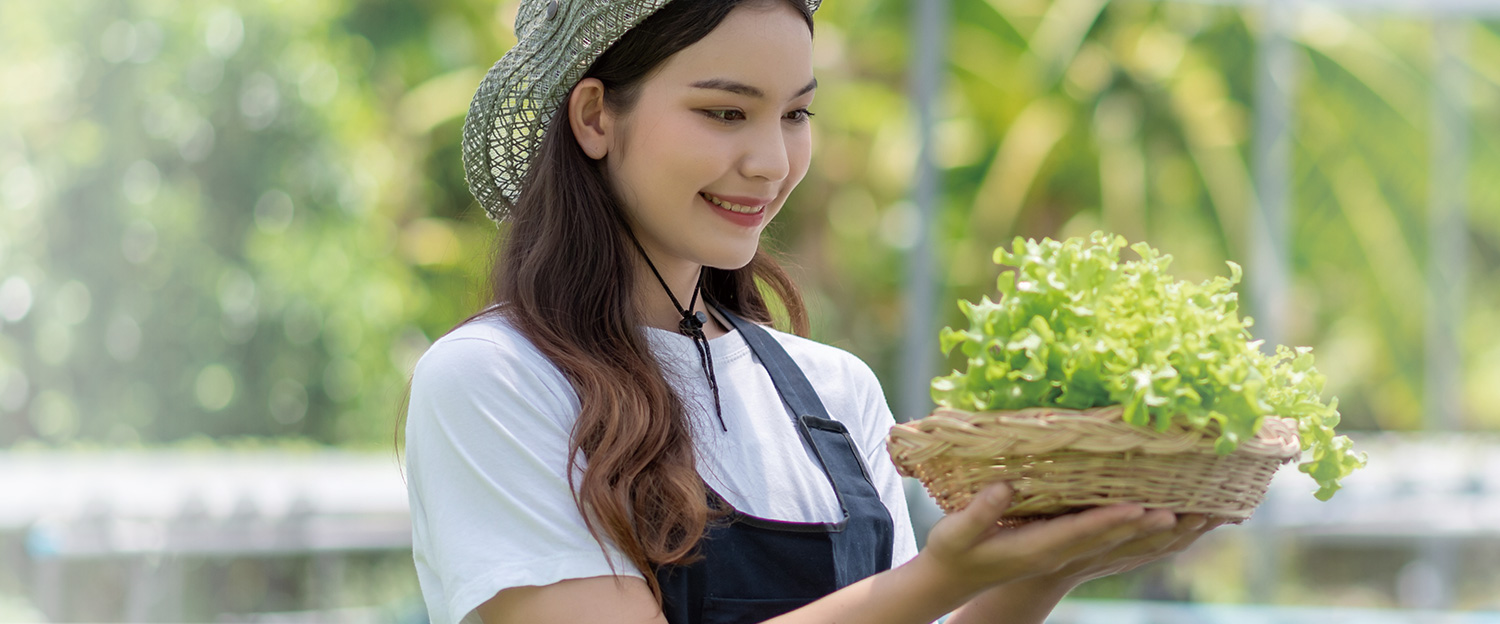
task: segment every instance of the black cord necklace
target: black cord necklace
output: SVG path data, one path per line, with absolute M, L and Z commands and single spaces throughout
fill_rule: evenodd
M 708 341 L 702 329 L 709 320 L 704 312 L 692 310 L 696 304 L 703 280 L 703 270 L 701 266 L 688 307 L 684 309 L 662 277 L 639 242 L 631 231 L 631 239 L 672 301 L 682 318 L 679 324 L 679 332 L 692 338 L 700 356 L 700 364 L 706 372 L 710 388 L 713 395 L 716 415 L 724 432 L 728 429 L 723 418 L 718 386 Z

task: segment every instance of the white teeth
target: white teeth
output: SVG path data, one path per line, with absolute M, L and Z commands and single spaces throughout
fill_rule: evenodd
M 762 207 L 749 207 L 722 200 L 716 197 L 706 193 L 700 193 L 701 196 L 718 206 L 734 212 L 746 214 L 754 214 L 760 211 Z

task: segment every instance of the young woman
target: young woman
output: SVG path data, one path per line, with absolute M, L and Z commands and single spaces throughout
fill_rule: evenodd
M 1010 493 L 1002 484 L 987 490 L 967 509 L 939 522 L 918 554 L 900 482 L 882 442 L 894 421 L 871 369 L 847 352 L 808 340 L 806 314 L 794 284 L 759 246 L 760 237 L 810 165 L 813 0 L 523 0 L 517 22 L 518 44 L 492 69 L 477 93 L 464 130 L 464 152 L 470 188 L 493 219 L 510 223 L 492 274 L 493 304 L 434 343 L 415 369 L 405 432 L 415 560 L 430 617 L 437 623 L 929 623 L 946 615 L 948 622 L 1041 622 L 1064 594 L 1084 580 L 1134 567 L 1185 547 L 1213 525 L 1202 518 L 1116 505 L 1010 530 L 996 526 Z M 773 304 L 784 310 L 795 334 L 769 328 Z

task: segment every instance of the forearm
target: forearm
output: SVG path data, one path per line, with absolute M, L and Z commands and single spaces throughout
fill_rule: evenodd
M 804 607 L 768 621 L 764 624 L 824 624 L 831 622 L 854 624 L 928 624 L 948 613 L 976 595 L 978 591 L 943 580 L 943 575 L 934 570 L 925 557 L 919 556 L 901 566 L 864 579 L 824 597 Z
M 1035 578 L 998 585 L 978 595 L 963 605 L 947 620 L 946 624 L 1042 624 L 1060 601 L 1076 584 L 1044 578 Z

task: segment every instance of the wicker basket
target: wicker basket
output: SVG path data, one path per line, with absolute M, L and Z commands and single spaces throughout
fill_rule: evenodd
M 1082 410 L 1035 408 L 1014 411 L 972 412 L 940 408 L 926 418 L 893 426 L 887 446 L 900 474 L 919 479 L 942 508 L 949 513 L 963 509 L 982 487 L 996 481 L 1008 481 L 1015 493 L 1005 517 L 1010 525 L 1114 503 L 1131 502 L 1181 513 L 1204 513 L 1236 523 L 1248 518 L 1261 501 L 1277 468 L 1301 456 L 1296 424 L 1293 420 L 1267 416 L 1255 439 L 1244 441 L 1236 451 L 1223 457 L 1213 451 L 1217 432 L 1193 430 L 1176 424 L 1164 433 L 1124 423 L 1120 405 Z

